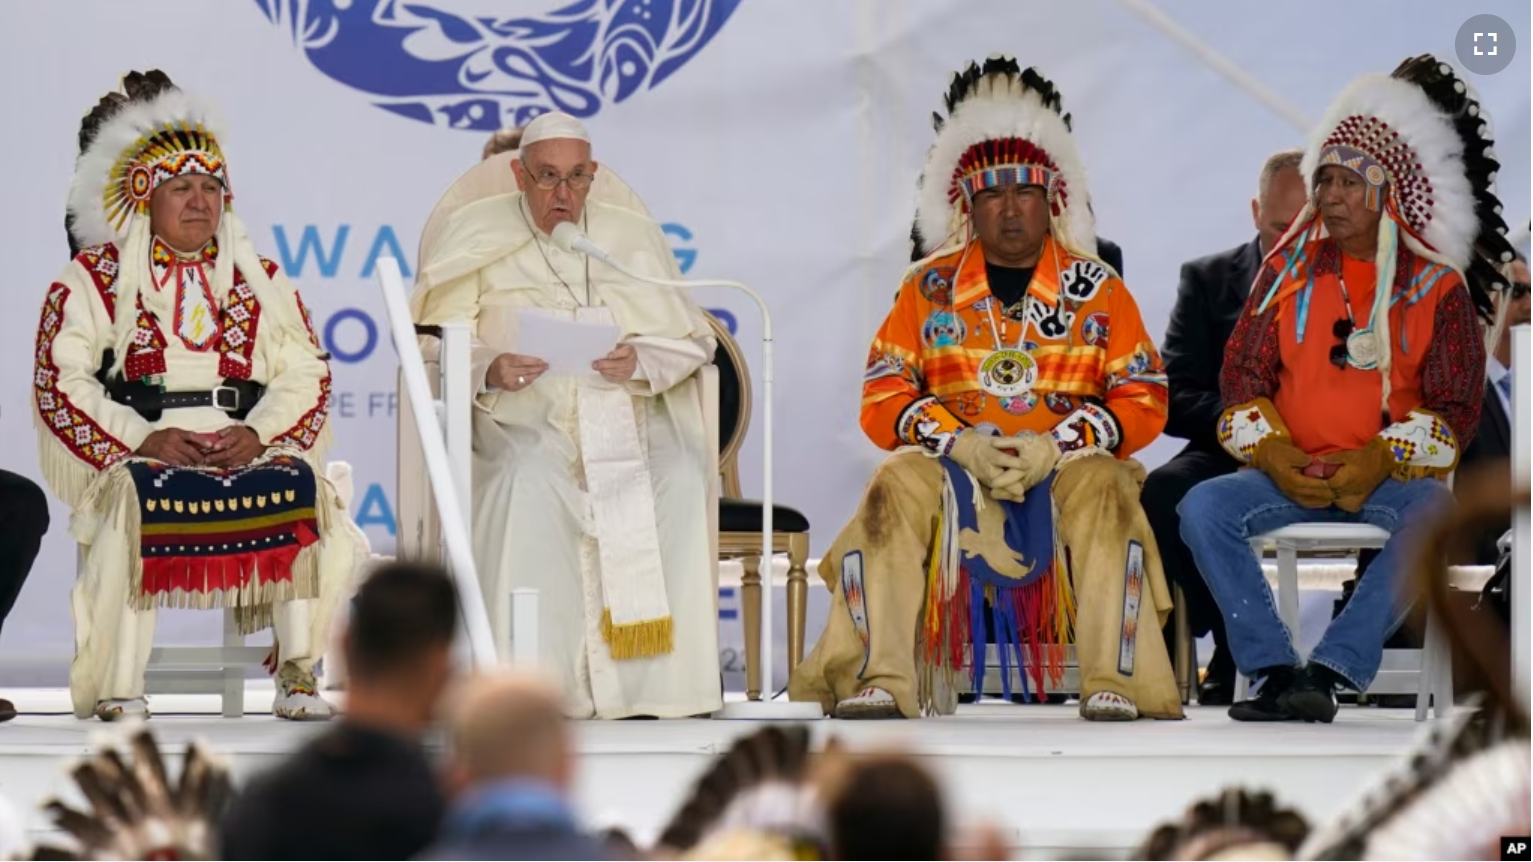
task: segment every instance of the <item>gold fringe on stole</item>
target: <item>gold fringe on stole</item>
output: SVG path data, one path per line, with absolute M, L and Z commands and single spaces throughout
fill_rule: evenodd
M 613 625 L 610 610 L 604 609 L 601 621 L 601 633 L 614 660 L 624 660 L 668 654 L 673 650 L 673 620 L 670 616 L 628 624 Z

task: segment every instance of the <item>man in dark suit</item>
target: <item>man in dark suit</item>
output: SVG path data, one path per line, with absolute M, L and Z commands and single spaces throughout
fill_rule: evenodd
M 1486 369 L 1487 379 L 1478 435 L 1462 454 L 1458 470 L 1462 471 L 1510 457 L 1511 443 L 1510 415 L 1513 380 L 1511 366 L 1511 327 L 1529 323 L 1533 301 L 1530 297 L 1530 271 L 1526 260 L 1520 257 L 1506 268 L 1511 288 L 1496 298 L 1499 325 L 1492 334 L 1496 339 L 1488 353 Z M 1510 520 L 1491 528 L 1476 542 L 1474 564 L 1495 566 L 1498 556 L 1496 541 L 1510 526 Z
M 1215 429 L 1223 408 L 1218 379 L 1226 345 L 1263 258 L 1302 208 L 1308 193 L 1298 170 L 1303 151 L 1295 149 L 1273 154 L 1262 167 L 1257 196 L 1250 204 L 1258 237 L 1238 247 L 1183 264 L 1177 297 L 1162 348 L 1169 380 L 1170 406 L 1164 434 L 1188 440 L 1186 447 L 1170 461 L 1149 474 L 1142 491 L 1142 504 L 1157 539 L 1166 576 L 1182 588 L 1192 633 L 1197 638 L 1212 631 L 1216 649 L 1205 680 L 1198 691 L 1199 704 L 1228 705 L 1232 700 L 1235 668 L 1225 643 L 1222 617 L 1181 537 L 1177 506 L 1189 490 L 1202 481 L 1236 471 L 1238 464 L 1219 446 Z
M 0 625 L 4 622 L 15 603 L 39 550 L 41 541 L 49 526 L 49 511 L 46 497 L 38 485 L 25 477 L 0 469 Z M 0 698 L 0 723 L 16 717 L 18 711 L 10 701 Z

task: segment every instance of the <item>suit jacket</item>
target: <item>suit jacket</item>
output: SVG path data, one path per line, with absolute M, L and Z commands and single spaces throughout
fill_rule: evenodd
M 1511 440 L 1509 419 L 1493 385 L 1486 384 L 1477 435 L 1461 455 L 1458 471 L 1462 472 L 1484 464 L 1509 459 Z M 1496 542 L 1512 525 L 1509 518 L 1504 522 L 1491 526 L 1475 541 L 1475 565 L 1495 565 L 1498 557 Z M 1504 466 L 1508 483 L 1512 480 L 1509 463 Z
M 1499 395 L 1492 384 L 1487 383 L 1484 392 L 1484 398 L 1477 435 L 1461 456 L 1461 467 L 1477 462 L 1508 458 L 1511 444 L 1509 418 L 1505 412 Z
M 1161 350 L 1168 376 L 1170 397 L 1168 418 L 1164 434 L 1189 440 L 1186 450 L 1222 452 L 1215 430 L 1223 409 L 1219 382 L 1225 347 L 1244 306 L 1262 259 L 1258 241 L 1254 239 L 1244 245 L 1185 263 L 1182 268 L 1178 293 Z
M 1116 271 L 1121 279 L 1123 276 L 1123 254 L 1121 248 L 1113 241 L 1097 236 L 1098 256 Z

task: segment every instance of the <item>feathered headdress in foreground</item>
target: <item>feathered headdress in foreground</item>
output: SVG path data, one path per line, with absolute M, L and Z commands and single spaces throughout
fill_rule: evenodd
M 1529 739 L 1528 704 L 1513 690 L 1508 631 L 1495 616 L 1474 613 L 1450 600 L 1447 560 L 1462 558 L 1453 545 L 1505 519 L 1515 506 L 1528 506 L 1529 493 L 1525 485 L 1513 492 L 1503 462 L 1458 478 L 1458 507 L 1428 530 L 1416 553 L 1415 587 L 1425 591 L 1431 614 L 1443 624 L 1453 656 L 1466 656 L 1488 685 L 1485 695 L 1427 728 L 1421 741 L 1392 769 L 1375 779 L 1357 801 L 1324 827 L 1313 832 L 1300 851 L 1299 859 L 1446 859 L 1499 858 L 1499 836 L 1528 835 L 1530 828 L 1530 790 L 1533 786 Z
M 689 797 L 660 835 L 659 846 L 684 858 L 710 859 L 733 858 L 826 859 L 828 840 L 823 813 L 810 778 L 812 760 L 809 729 L 803 726 L 783 727 L 769 726 L 739 739 L 697 783 Z
M 149 860 L 207 860 L 217 858 L 217 829 L 232 795 L 228 768 L 197 741 L 187 745 L 179 781 L 173 785 L 151 731 L 141 728 L 130 736 L 125 754 L 114 744 L 105 745 L 94 755 L 68 770 L 90 807 L 83 812 L 54 798 L 43 805 L 57 827 L 72 837 L 74 847 L 38 846 L 32 858 L 40 860 L 102 859 Z
M 1147 839 L 1132 858 L 1150 860 L 1263 859 L 1278 860 L 1291 859 L 1309 831 L 1308 823 L 1302 815 L 1290 809 L 1278 808 L 1270 794 L 1232 788 L 1224 790 L 1218 797 L 1198 801 L 1188 809 L 1181 821 L 1160 826 Z

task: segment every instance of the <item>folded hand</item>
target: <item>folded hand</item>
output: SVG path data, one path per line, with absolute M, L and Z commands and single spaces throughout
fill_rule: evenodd
M 203 447 L 205 465 L 222 469 L 231 469 L 246 466 L 264 453 L 267 447 L 261 443 L 259 436 L 251 427 L 243 425 L 233 425 L 220 430 L 217 434 L 217 440 Z
M 1303 471 L 1312 464 L 1312 458 L 1286 439 L 1270 437 L 1259 443 L 1253 455 L 1252 464 L 1266 474 L 1286 497 L 1303 507 L 1313 509 L 1327 508 L 1336 500 L 1331 486 L 1324 480 L 1307 475 Z
M 997 437 L 971 430 L 960 432 L 948 456 L 971 474 L 984 487 L 992 489 L 1010 470 L 1020 474 L 1024 466 L 1022 461 L 1014 452 L 1017 442 L 1011 438 Z M 1021 475 L 1006 478 L 1006 485 L 1014 484 Z
M 1358 512 L 1377 487 L 1391 475 L 1397 465 L 1393 455 L 1385 443 L 1376 438 L 1360 449 L 1322 456 L 1321 463 L 1338 465 L 1334 473 L 1327 482 L 1335 497 L 1335 506 L 1349 512 Z
M 1052 436 L 1026 432 L 1010 440 L 1009 444 L 1021 463 L 1020 467 L 1004 472 L 991 487 L 992 495 L 995 499 L 1022 503 L 1025 493 L 1042 481 L 1053 471 L 1059 460 L 1061 453 Z

